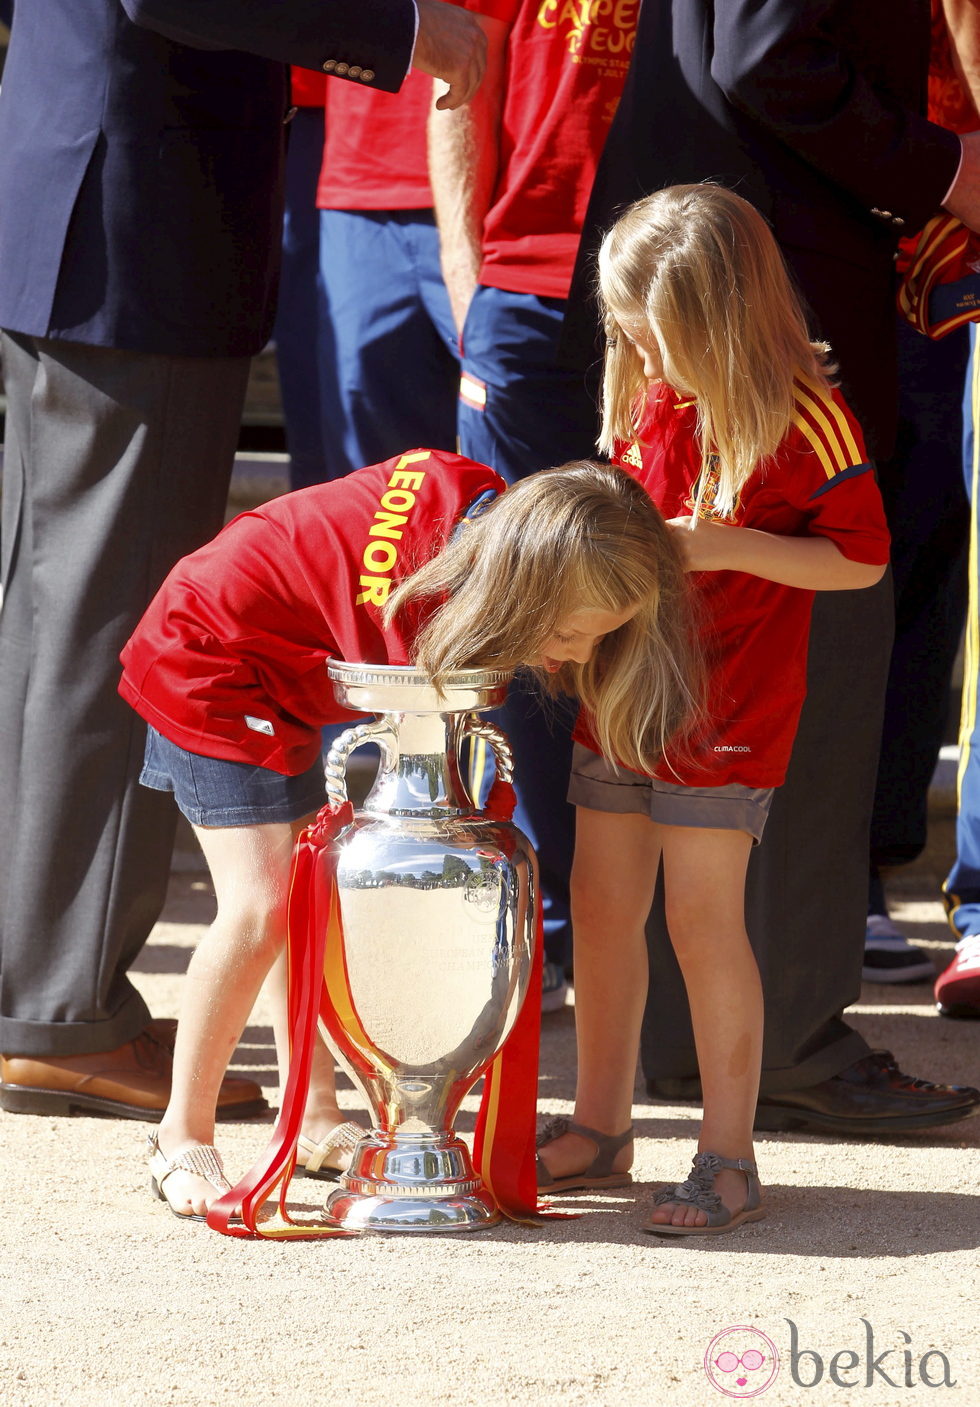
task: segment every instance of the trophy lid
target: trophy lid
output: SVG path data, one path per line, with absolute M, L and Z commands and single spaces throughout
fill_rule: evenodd
M 448 712 L 480 710 L 499 706 L 504 700 L 512 671 L 492 669 L 470 669 L 452 672 L 448 675 L 441 691 L 437 690 L 425 673 L 411 666 L 378 665 L 329 659 L 327 670 L 337 702 L 352 710 L 375 713 L 394 712 Z

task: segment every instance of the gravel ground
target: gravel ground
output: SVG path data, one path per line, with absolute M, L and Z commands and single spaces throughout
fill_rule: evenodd
M 0 1402 L 5 1407 L 136 1407 L 201 1407 L 351 1400 L 366 1407 L 412 1402 L 488 1407 L 498 1403 L 690 1407 L 763 1394 L 767 1407 L 864 1401 L 882 1406 L 923 1398 L 980 1405 L 978 1148 L 980 1120 L 878 1144 L 790 1134 L 761 1137 L 757 1149 L 770 1215 L 730 1236 L 702 1242 L 663 1243 L 638 1230 L 652 1185 L 685 1174 L 697 1132 L 697 1109 L 649 1102 L 638 1082 L 636 1184 L 622 1195 L 584 1196 L 572 1204 L 583 1215 L 532 1229 L 505 1224 L 471 1235 L 373 1236 L 315 1243 L 259 1244 L 225 1239 L 198 1225 L 182 1225 L 150 1197 L 139 1123 L 0 1115 L 4 1217 L 0 1231 Z M 908 1071 L 943 1080 L 977 1084 L 980 1023 L 944 1022 L 934 1014 L 928 985 L 894 989 L 866 986 L 852 1020 L 873 1044 L 893 1048 Z M 185 960 L 211 912 L 211 891 L 202 875 L 175 873 L 168 909 L 140 961 L 137 979 L 157 1016 L 176 1015 Z M 544 1021 L 540 1099 L 545 1112 L 569 1112 L 575 1069 L 572 1007 Z M 943 966 L 951 949 L 930 876 L 919 873 L 893 886 L 896 915 Z M 258 1006 L 234 1061 L 275 1094 L 272 1042 L 267 1013 Z M 234 1178 L 260 1153 L 271 1130 L 269 1120 L 221 1127 L 220 1143 Z M 715 1337 L 738 1325 L 750 1328 L 715 1345 L 710 1360 L 759 1345 L 767 1362 L 706 1376 L 705 1353 Z M 296 1183 L 297 1203 L 311 1205 L 311 1182 Z M 468 1131 L 476 1104 L 470 1100 L 459 1123 Z M 781 1359 L 774 1381 L 768 1337 Z M 349 1089 L 343 1101 L 356 1112 L 360 1097 Z

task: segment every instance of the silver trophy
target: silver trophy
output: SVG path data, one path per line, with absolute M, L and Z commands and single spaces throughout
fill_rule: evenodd
M 453 1126 L 462 1099 L 491 1063 L 514 1025 L 529 983 L 534 945 L 535 869 L 530 843 L 514 825 L 492 819 L 477 807 L 461 774 L 460 753 L 467 738 L 483 738 L 493 747 L 498 776 L 510 781 L 513 761 L 505 736 L 477 714 L 504 701 L 509 674 L 500 671 L 472 670 L 453 674 L 440 694 L 423 674 L 411 668 L 330 662 L 328 668 L 336 699 L 347 708 L 378 716 L 343 733 L 329 752 L 326 765 L 328 798 L 336 805 L 346 801 L 346 763 L 353 750 L 371 741 L 381 749 L 381 769 L 363 807 L 338 841 L 337 886 L 342 933 L 343 993 L 321 1017 L 321 1031 L 369 1103 L 375 1125 L 358 1143 L 349 1169 L 326 1202 L 327 1219 L 348 1229 L 399 1231 L 466 1230 L 488 1226 L 500 1215 Z

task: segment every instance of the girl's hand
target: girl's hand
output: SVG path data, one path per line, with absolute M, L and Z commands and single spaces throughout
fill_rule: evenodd
M 730 534 L 742 531 L 732 525 L 704 519 L 696 520 L 688 516 L 669 519 L 666 524 L 673 531 L 675 540 L 681 551 L 686 572 L 714 571 L 729 569 L 731 565 L 729 557 L 731 545 Z

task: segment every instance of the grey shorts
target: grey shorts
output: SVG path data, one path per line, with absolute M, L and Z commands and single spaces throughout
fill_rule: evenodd
M 656 778 L 648 778 L 620 767 L 580 744 L 575 742 L 567 800 L 572 804 L 599 811 L 645 815 L 656 824 L 746 831 L 757 844 L 762 837 L 774 789 L 754 789 L 738 784 L 699 788 L 668 783 Z

